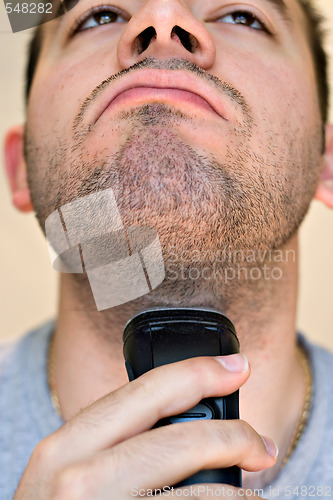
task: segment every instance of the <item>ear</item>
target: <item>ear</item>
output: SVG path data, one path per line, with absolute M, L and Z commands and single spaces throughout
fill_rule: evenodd
M 315 199 L 320 200 L 329 207 L 333 209 L 333 125 L 326 125 L 326 143 L 325 154 L 323 158 L 323 168 L 320 181 L 315 195 Z
M 5 161 L 6 171 L 12 194 L 12 202 L 16 208 L 23 212 L 29 212 L 33 210 L 27 180 L 27 176 L 26 163 L 24 157 L 24 150 L 23 146 L 24 142 L 24 126 L 15 126 L 8 131 L 5 138 Z

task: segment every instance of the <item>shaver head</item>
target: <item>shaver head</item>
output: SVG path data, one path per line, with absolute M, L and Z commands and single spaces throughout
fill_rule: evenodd
M 214 309 L 208 308 L 194 308 L 184 307 L 176 308 L 158 307 L 145 310 L 137 314 L 128 321 L 125 327 L 123 336 L 126 365 L 130 380 L 136 378 L 152 368 L 193 357 L 202 356 L 215 356 L 232 354 L 239 351 L 239 344 L 233 324 L 227 317 Z

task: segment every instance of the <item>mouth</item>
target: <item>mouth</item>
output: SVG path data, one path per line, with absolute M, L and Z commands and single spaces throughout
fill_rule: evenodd
M 204 99 L 200 96 L 192 92 L 176 88 L 137 87 L 135 87 L 121 93 L 113 99 L 102 113 L 116 108 L 122 106 L 137 106 L 147 104 L 150 102 L 161 102 L 181 107 L 189 108 L 189 106 L 198 107 L 212 113 L 217 114 L 213 107 Z
M 93 125 L 98 121 L 105 112 L 110 110 L 114 111 L 122 107 L 126 107 L 143 105 L 152 102 L 160 102 L 186 109 L 195 108 L 202 111 L 212 113 L 220 119 L 228 120 L 228 110 L 226 105 L 211 85 L 193 75 L 180 71 L 173 71 L 145 69 L 136 72 L 118 82 L 103 92 L 103 96 L 96 107 L 92 121 Z

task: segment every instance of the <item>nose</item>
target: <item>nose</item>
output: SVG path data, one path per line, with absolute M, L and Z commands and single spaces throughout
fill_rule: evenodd
M 214 64 L 216 53 L 215 43 L 211 35 L 201 21 L 195 17 L 182 0 L 146 0 L 141 7 L 132 17 L 128 23 L 119 41 L 117 51 L 118 60 L 122 68 L 125 69 L 148 57 L 154 57 L 162 60 L 172 58 L 183 58 L 206 70 Z

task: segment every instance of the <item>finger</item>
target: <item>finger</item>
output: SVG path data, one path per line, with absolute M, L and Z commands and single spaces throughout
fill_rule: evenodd
M 268 453 L 266 445 L 260 435 L 256 433 L 250 425 L 240 420 L 228 421 L 198 421 L 171 425 L 145 432 L 117 445 L 111 449 L 102 452 L 83 463 L 76 464 L 70 468 L 70 472 L 66 471 L 66 477 L 70 484 L 70 492 L 76 488 L 86 492 L 88 498 L 101 499 L 112 491 L 115 498 L 124 498 L 133 496 L 133 491 L 160 488 L 164 486 L 171 486 L 199 471 L 204 469 L 225 468 L 235 465 L 249 471 L 257 471 L 273 466 L 277 458 Z M 274 453 L 276 449 L 273 443 Z
M 45 464 L 45 454 L 54 463 L 60 460 L 61 464 L 82 459 L 101 450 L 106 449 L 122 441 L 151 428 L 157 421 L 164 417 L 180 413 L 194 406 L 204 397 L 221 396 L 229 394 L 237 390 L 247 379 L 249 375 L 249 368 L 242 355 L 228 355 L 228 361 L 233 365 L 233 369 L 243 367 L 244 371 L 235 372 L 228 369 L 215 358 L 194 358 L 157 368 L 148 372 L 142 376 L 101 399 L 67 422 L 64 426 L 41 442 L 34 455 L 41 458 Z

